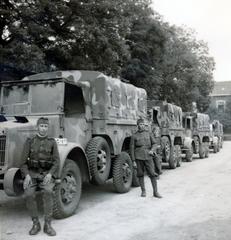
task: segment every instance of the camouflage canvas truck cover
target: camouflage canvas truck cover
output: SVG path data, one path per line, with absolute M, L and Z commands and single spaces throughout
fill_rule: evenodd
M 212 124 L 211 122 L 210 125 L 210 148 L 213 149 L 214 153 L 215 153 L 219 152 L 223 145 L 223 126 L 220 122 L 219 120 L 213 120 Z
M 0 188 L 5 190 L 8 195 L 19 195 L 23 193 L 21 175 L 19 169 L 21 162 L 21 154 L 23 146 L 27 137 L 31 137 L 36 131 L 36 122 L 39 117 L 44 116 L 49 118 L 50 126 L 50 135 L 56 139 L 61 159 L 59 175 L 60 180 L 55 189 L 54 217 L 59 218 L 66 217 L 73 214 L 78 205 L 81 196 L 82 182 L 89 181 L 97 185 L 102 184 L 112 176 L 115 189 L 121 193 L 129 191 L 131 186 L 133 169 L 131 159 L 127 153 L 131 136 L 136 127 L 136 122 L 139 117 L 146 117 L 146 94 L 145 90 L 123 82 L 117 79 L 106 76 L 100 72 L 88 71 L 59 71 L 38 74 L 29 76 L 21 80 L 1 83 L 1 106 L 0 129 Z
M 148 101 L 148 105 L 149 113 L 151 113 L 152 125 L 156 124 L 160 127 L 162 151 L 162 161 L 168 163 L 170 168 L 173 169 L 181 165 L 181 155 L 183 147 L 184 141 L 184 130 L 182 124 L 182 111 L 181 107 L 168 103 L 165 101 L 152 100 Z
M 188 151 L 189 157 L 188 156 L 188 161 L 190 161 L 190 155 L 192 158 L 193 154 L 198 154 L 199 152 L 199 158 L 204 158 L 209 156 L 209 143 L 210 127 L 209 122 L 210 120 L 208 115 L 206 114 L 200 113 L 194 112 L 196 113 L 186 112 L 183 115 L 183 125 L 185 129 L 185 135 L 187 138 L 188 144 L 190 144 L 190 151 Z

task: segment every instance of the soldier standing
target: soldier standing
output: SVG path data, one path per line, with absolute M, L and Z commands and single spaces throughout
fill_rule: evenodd
M 153 196 L 159 198 L 163 197 L 158 193 L 157 186 L 157 182 L 156 177 L 157 175 L 154 170 L 153 155 L 154 146 L 155 144 L 154 139 L 149 132 L 150 131 L 145 130 L 145 126 L 144 119 L 138 119 L 137 123 L 138 127 L 138 131 L 131 137 L 130 147 L 131 157 L 133 162 L 137 167 L 137 177 L 138 177 L 141 188 L 141 195 L 142 197 L 146 197 L 146 193 L 144 181 L 144 172 L 146 168 L 147 173 L 150 178 L 152 184 L 153 190 Z
M 160 126 L 159 128 L 158 124 L 154 124 L 153 126 L 153 130 L 152 131 L 155 139 L 156 145 L 156 146 L 153 158 L 154 161 L 155 171 L 158 175 L 162 174 L 161 159 L 162 155 L 161 157 L 161 139 Z
M 55 236 L 56 234 L 55 230 L 51 226 L 51 220 L 53 212 L 53 190 L 57 176 L 59 167 L 59 155 L 56 142 L 53 138 L 49 138 L 47 134 L 48 134 L 49 123 L 48 118 L 43 117 L 38 119 L 37 123 L 38 133 L 33 137 L 27 139 L 24 147 L 22 156 L 23 164 L 21 168 L 23 174 L 25 178 L 23 185 L 26 199 L 26 205 L 30 213 L 33 222 L 33 226 L 29 232 L 30 235 L 36 235 L 41 229 L 41 227 L 38 216 L 38 211 L 36 199 L 36 191 L 41 191 L 43 194 L 43 201 L 45 220 L 43 231 L 50 236 Z

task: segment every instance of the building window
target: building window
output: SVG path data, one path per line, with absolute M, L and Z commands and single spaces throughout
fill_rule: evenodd
M 219 113 L 223 113 L 225 110 L 225 101 L 223 100 L 218 100 L 217 102 L 216 100 L 217 109 Z

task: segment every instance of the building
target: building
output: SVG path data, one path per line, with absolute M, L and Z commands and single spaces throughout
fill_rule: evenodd
M 231 81 L 223 81 L 219 82 L 215 82 L 213 92 L 210 94 L 211 98 L 211 107 L 213 107 L 217 109 L 220 113 L 225 111 L 226 105 L 228 101 L 231 101 Z

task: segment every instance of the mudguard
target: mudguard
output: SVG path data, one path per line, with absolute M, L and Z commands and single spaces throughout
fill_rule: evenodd
M 21 172 L 22 171 L 18 168 L 12 168 L 8 169 L 4 176 L 3 185 L 5 193 L 9 196 L 17 196 L 22 195 L 24 191 L 23 188 L 23 180 Z
M 71 142 L 68 142 L 65 144 L 61 144 L 57 143 L 58 147 L 59 154 L 60 158 L 60 162 L 59 177 L 61 176 L 61 173 L 66 160 L 68 156 L 71 151 L 77 148 L 81 149 L 81 150 L 86 157 L 85 151 L 82 147 L 81 145 Z M 90 177 L 89 167 L 89 164 L 87 160 L 87 157 L 86 160 L 88 168 L 88 173 Z

